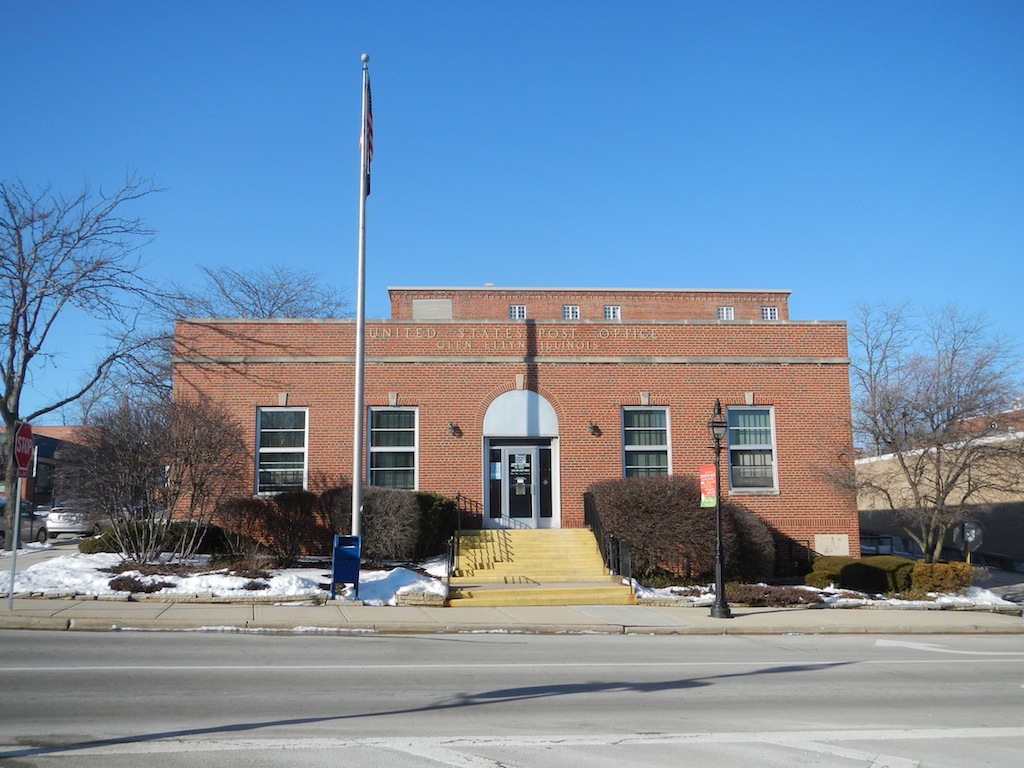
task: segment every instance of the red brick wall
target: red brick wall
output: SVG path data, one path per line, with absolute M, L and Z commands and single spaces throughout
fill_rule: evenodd
M 691 319 L 716 320 L 718 306 L 734 307 L 734 319 L 738 321 L 761 320 L 761 306 L 773 306 L 778 308 L 778 320 L 788 320 L 788 291 L 711 291 L 555 289 L 517 289 L 483 288 L 473 289 L 391 288 L 389 292 L 392 306 L 391 319 L 413 319 L 413 300 L 449 299 L 452 304 L 452 318 L 456 320 L 508 320 L 509 305 L 526 305 L 527 319 L 561 320 L 563 305 L 574 305 L 580 307 L 580 321 L 603 321 L 605 305 L 620 306 L 621 322 L 659 321 Z
M 662 323 L 470 322 L 424 323 L 373 320 L 366 327 L 365 407 L 389 405 L 389 393 L 397 393 L 399 405 L 419 408 L 419 488 L 449 495 L 459 493 L 482 502 L 484 412 L 496 396 L 516 388 L 519 373 L 525 385 L 550 401 L 559 421 L 562 526 L 582 526 L 582 495 L 591 482 L 622 475 L 621 406 L 641 404 L 641 392 L 647 392 L 650 405 L 669 407 L 672 473 L 696 476 L 699 466 L 714 461 L 706 424 L 716 397 L 725 405 L 744 404 L 748 392 L 755 404 L 775 407 L 779 494 L 742 497 L 741 502 L 787 538 L 813 541 L 815 534 L 848 534 L 851 554 L 859 553 L 856 498 L 830 483 L 838 467 L 850 469 L 852 447 L 845 325 L 841 323 L 768 323 L 666 322 Z M 197 392 L 226 404 L 246 427 L 250 441 L 254 441 L 256 407 L 279 405 L 279 393 L 287 393 L 287 405 L 310 407 L 309 476 L 352 476 L 354 322 L 350 321 L 179 322 L 176 333 L 175 389 L 179 397 Z M 461 427 L 461 437 L 446 434 L 449 421 Z M 600 436 L 587 433 L 588 420 L 600 426 Z

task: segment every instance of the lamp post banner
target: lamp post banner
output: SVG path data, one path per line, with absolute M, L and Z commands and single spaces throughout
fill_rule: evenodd
M 701 496 L 700 503 L 700 508 L 715 508 L 717 496 L 716 471 L 715 465 L 700 465 L 699 470 L 700 492 Z

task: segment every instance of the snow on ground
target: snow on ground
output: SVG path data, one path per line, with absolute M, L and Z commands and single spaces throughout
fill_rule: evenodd
M 269 571 L 269 578 L 262 579 L 234 576 L 222 571 L 190 575 L 164 575 L 146 576 L 134 570 L 116 574 L 107 570 L 121 563 L 120 555 L 74 553 L 35 563 L 15 573 L 14 593 L 101 595 L 127 595 L 109 586 L 114 575 L 133 576 L 143 584 L 164 583 L 160 593 L 186 595 L 209 594 L 215 597 L 322 598 L 329 589 L 330 569 L 314 568 L 295 568 Z M 447 597 L 447 586 L 444 581 L 446 560 L 442 557 L 419 565 L 417 572 L 404 567 L 360 571 L 359 599 L 369 605 L 396 605 L 398 594 L 410 592 L 431 593 Z M 800 587 L 821 596 L 822 606 L 838 608 L 881 607 L 934 609 L 958 607 L 1014 606 L 985 588 L 973 587 L 957 595 L 934 595 L 934 600 L 912 601 L 873 596 L 833 589 L 817 590 L 812 587 Z M 710 606 L 714 600 L 713 585 L 694 590 L 651 589 L 636 585 L 638 597 L 694 606 Z M 0 558 L 0 594 L 7 594 L 10 584 L 9 556 Z M 19 555 L 53 549 L 49 544 L 33 545 L 19 551 Z M 353 588 L 339 585 L 336 592 L 339 599 L 353 599 Z M 252 590 L 254 581 L 264 588 Z
M 271 570 L 267 579 L 255 579 L 236 576 L 220 571 L 190 575 L 171 574 L 147 576 L 135 571 L 112 573 L 108 570 L 122 562 L 120 555 L 107 553 L 88 555 L 77 553 L 57 557 L 31 565 L 15 574 L 14 593 L 59 594 L 74 594 L 94 596 L 128 594 L 110 587 L 110 580 L 116 576 L 134 577 L 143 584 L 163 583 L 160 593 L 184 595 L 209 594 L 216 597 L 309 598 L 322 598 L 328 589 L 331 576 L 330 568 L 298 568 Z M 425 576 L 402 566 L 387 570 L 364 570 L 360 572 L 359 600 L 371 605 L 395 605 L 399 594 L 407 592 L 436 593 L 447 597 L 447 585 L 439 578 Z M 0 593 L 7 594 L 10 584 L 9 558 L 3 558 L 0 574 Z M 343 599 L 352 595 L 353 588 L 338 585 L 337 596 Z M 19 550 L 19 554 L 48 549 L 50 545 L 29 545 L 26 550 Z M 432 561 L 422 566 L 431 573 L 438 573 L 438 562 Z M 262 589 L 252 589 L 253 581 L 260 585 Z

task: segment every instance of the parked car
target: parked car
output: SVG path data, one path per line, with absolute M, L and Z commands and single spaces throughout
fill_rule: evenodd
M 81 536 L 89 536 L 97 534 L 106 526 L 106 519 L 100 510 L 90 501 L 80 501 L 76 502 L 66 502 L 55 504 L 49 512 L 47 526 L 50 539 L 55 538 L 61 534 L 69 534 Z
M 20 515 L 20 530 L 19 537 L 21 545 L 32 542 L 45 543 L 48 537 L 47 516 L 36 514 L 31 502 L 26 500 L 21 502 Z M 0 548 L 6 548 L 6 531 L 0 526 Z M 0 498 L 0 516 L 4 513 L 6 505 L 6 499 Z

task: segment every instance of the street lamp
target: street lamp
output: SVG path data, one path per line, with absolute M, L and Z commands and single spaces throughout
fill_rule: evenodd
M 726 435 L 728 428 L 727 421 L 722 412 L 720 401 L 716 398 L 712 417 L 708 423 L 708 427 L 714 442 L 715 460 L 715 499 L 716 533 L 715 578 L 715 600 L 710 612 L 710 616 L 716 618 L 732 618 L 731 611 L 725 599 L 724 590 L 724 551 L 722 525 L 721 496 L 721 484 L 720 480 L 722 441 Z

